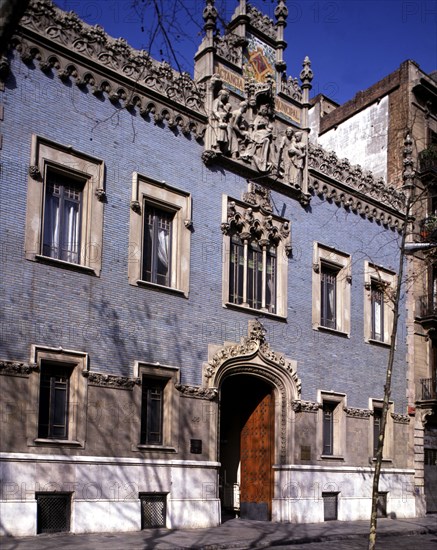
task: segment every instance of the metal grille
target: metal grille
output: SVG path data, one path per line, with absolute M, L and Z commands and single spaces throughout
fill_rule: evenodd
M 378 493 L 377 500 L 377 517 L 378 517 L 382 518 L 387 517 L 387 493 Z
M 324 504 L 324 520 L 326 521 L 333 520 L 337 520 L 338 500 L 338 493 L 322 493 L 322 496 Z
M 141 509 L 141 527 L 142 529 L 158 527 L 165 527 L 166 513 L 166 494 L 144 494 L 140 495 Z
M 71 494 L 44 494 L 36 494 L 37 506 L 37 533 L 45 533 L 64 532 L 70 530 L 70 520 L 71 498 Z

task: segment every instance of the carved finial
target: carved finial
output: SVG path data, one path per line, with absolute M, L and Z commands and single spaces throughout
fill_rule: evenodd
M 311 82 L 313 78 L 313 72 L 311 68 L 311 62 L 308 56 L 306 56 L 303 62 L 303 68 L 301 72 L 300 73 L 300 78 L 303 85 L 309 85 Z
M 206 0 L 206 5 L 203 11 L 203 18 L 205 22 L 204 29 L 206 30 L 215 29 L 216 22 L 218 15 L 217 9 L 215 7 L 215 0 Z
M 260 321 L 255 320 L 253 321 L 249 321 L 249 325 L 248 336 L 249 340 L 256 341 L 260 343 L 264 343 L 265 341 L 266 330 Z
M 404 187 L 413 187 L 415 174 L 413 158 L 412 156 L 413 150 L 413 142 L 409 133 L 409 131 L 405 137 L 404 144 L 404 149 L 403 154 L 404 158 L 403 163 L 404 169 L 403 173 Z
M 287 8 L 284 0 L 278 0 L 277 6 L 274 13 L 278 23 L 285 23 L 288 15 L 288 10 Z

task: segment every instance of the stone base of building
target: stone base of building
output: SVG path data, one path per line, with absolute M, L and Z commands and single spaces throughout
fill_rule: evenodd
M 67 495 L 69 504 L 68 531 L 75 533 L 139 531 L 145 521 L 156 521 L 156 517 L 162 518 L 162 526 L 169 528 L 205 528 L 220 525 L 220 502 L 217 496 L 217 463 L 173 460 L 132 459 L 128 458 L 64 457 L 49 455 L 4 454 L 0 456 L 2 475 L 0 499 L 0 535 L 31 536 L 38 533 L 38 496 Z M 143 510 L 157 505 L 157 513 L 150 516 Z
M 272 521 L 279 522 L 306 523 L 316 523 L 331 519 L 345 521 L 366 520 L 370 518 L 373 475 L 373 468 L 358 467 L 285 465 L 275 467 L 275 496 L 272 503 Z M 388 517 L 397 518 L 407 518 L 416 517 L 416 507 L 414 489 L 414 469 L 383 468 L 379 486 L 384 509 L 380 511 Z

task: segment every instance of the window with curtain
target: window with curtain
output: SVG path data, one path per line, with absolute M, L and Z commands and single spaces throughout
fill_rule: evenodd
M 43 365 L 41 371 L 39 405 L 38 430 L 38 437 L 43 438 L 64 439 L 68 439 L 68 417 L 69 395 L 69 384 L 71 369 L 56 365 Z
M 321 270 L 321 275 L 320 279 L 321 285 L 321 320 L 320 324 L 325 327 L 336 329 L 337 325 L 336 315 L 337 313 L 337 307 L 336 303 L 337 299 L 337 282 L 338 270 L 322 263 Z
M 165 286 L 171 286 L 171 255 L 172 225 L 174 213 L 159 208 L 146 203 L 144 207 L 144 228 L 143 251 L 143 259 L 142 280 Z
M 246 305 L 254 309 L 265 310 L 271 313 L 276 313 L 276 247 L 268 243 L 261 244 L 256 241 L 249 242 L 241 239 L 238 235 L 234 234 L 231 238 L 229 290 L 229 302 L 240 305 Z
M 43 255 L 75 264 L 80 264 L 80 256 L 81 240 L 80 236 L 81 228 L 81 211 L 83 183 L 64 174 L 48 170 L 47 174 L 44 207 Z
M 384 295 L 383 291 L 381 287 L 377 281 L 371 281 L 371 314 L 372 318 L 371 320 L 372 324 L 371 329 L 371 339 L 379 341 L 384 341 Z

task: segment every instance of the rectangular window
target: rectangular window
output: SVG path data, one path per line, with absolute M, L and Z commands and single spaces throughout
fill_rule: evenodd
M 229 290 L 229 301 L 234 304 L 245 305 L 257 310 L 266 310 L 272 313 L 276 313 L 276 247 L 267 245 L 261 246 L 256 242 L 242 241 L 238 235 L 233 235 L 231 239 Z
M 334 413 L 336 406 L 334 403 L 324 402 L 323 405 L 323 455 L 334 455 Z
M 46 263 L 54 266 L 79 270 L 99 276 L 101 269 L 103 233 L 103 215 L 105 199 L 104 180 L 104 163 L 100 160 L 79 152 L 68 146 L 64 146 L 37 136 L 33 136 L 31 165 L 28 178 L 25 245 L 26 260 Z
M 371 338 L 380 341 L 384 341 L 384 293 L 382 288 L 380 284 L 376 281 L 371 281 L 371 321 L 372 325 L 371 330 Z
M 373 456 L 376 457 L 377 450 L 382 418 L 382 409 L 378 408 L 374 408 L 373 415 Z
M 313 247 L 313 268 L 312 291 L 313 300 L 312 307 L 312 325 L 315 330 L 326 329 L 340 332 L 346 335 L 350 335 L 351 303 L 351 283 L 352 279 L 351 266 L 351 256 L 331 247 L 314 242 Z
M 167 381 L 158 379 L 149 378 L 143 374 L 142 383 L 142 398 L 141 421 L 141 435 L 140 444 L 163 445 L 163 407 L 164 389 Z
M 144 229 L 143 252 L 143 261 L 142 280 L 165 286 L 170 286 L 171 282 L 171 259 L 172 225 L 174 214 L 156 207 L 144 204 Z
M 396 277 L 395 273 L 384 268 L 366 261 L 364 268 L 364 331 L 365 341 L 372 343 L 389 344 L 392 330 L 393 320 L 393 304 L 391 298 L 393 292 L 396 285 Z
M 68 439 L 68 419 L 69 397 L 69 384 L 71 369 L 55 365 L 43 365 L 41 373 L 40 382 L 39 416 L 38 427 L 38 437 L 48 439 Z
M 324 521 L 338 520 L 338 493 L 330 492 L 323 492 L 322 496 L 324 508 Z
M 81 211 L 83 183 L 65 175 L 48 170 L 47 175 L 44 211 L 43 250 L 43 255 L 68 262 L 79 264 L 81 243 L 80 235 L 81 227 Z
M 321 325 L 325 327 L 336 329 L 337 327 L 336 315 L 337 291 L 337 280 L 338 270 L 334 269 L 322 263 L 321 274 Z
M 130 284 L 147 288 L 154 291 L 159 290 L 188 297 L 189 291 L 190 255 L 192 222 L 191 217 L 191 198 L 190 194 L 170 186 L 163 182 L 158 182 L 134 172 L 132 184 L 132 195 L 129 224 L 128 278 Z

